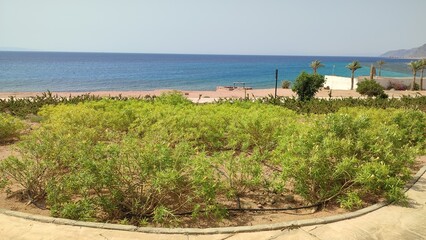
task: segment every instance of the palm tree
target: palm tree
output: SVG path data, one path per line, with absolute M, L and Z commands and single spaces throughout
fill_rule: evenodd
M 408 63 L 409 68 L 412 70 L 413 76 L 413 81 L 411 85 L 411 90 L 414 90 L 414 87 L 416 82 L 416 78 L 417 72 L 421 69 L 422 65 L 421 67 L 421 62 L 419 61 L 410 61 L 412 62 Z
M 379 70 L 379 76 L 381 76 L 381 71 L 382 67 L 386 62 L 382 60 L 378 60 L 380 61 L 377 61 L 377 63 Z
M 353 90 L 354 80 L 354 74 L 356 70 L 362 68 L 361 64 L 357 61 L 353 61 L 353 62 L 347 65 L 346 68 L 350 69 L 352 73 L 351 76 L 351 90 Z
M 314 61 L 310 64 L 310 66 L 313 70 L 314 74 L 318 73 L 317 72 L 317 69 L 321 67 L 325 67 L 324 66 L 321 62 L 322 61 L 316 60 Z
M 419 60 L 421 67 L 421 71 L 420 86 L 420 90 L 423 90 L 423 77 L 424 71 L 426 67 L 426 59 L 422 59 L 420 60 Z

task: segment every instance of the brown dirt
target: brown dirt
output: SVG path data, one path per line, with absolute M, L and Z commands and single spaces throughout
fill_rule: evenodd
M 12 150 L 12 145 L 0 145 L 0 160 L 4 159 L 11 155 L 12 155 L 13 149 Z

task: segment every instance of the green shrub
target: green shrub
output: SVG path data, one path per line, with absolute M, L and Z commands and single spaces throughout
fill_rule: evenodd
M 358 209 L 362 207 L 363 202 L 362 200 L 356 192 L 348 192 L 347 194 L 343 195 L 338 198 L 338 202 L 339 202 L 341 207 L 347 209 L 351 210 L 354 209 Z
M 418 83 L 414 83 L 414 88 L 412 89 L 416 91 L 420 90 L 420 85 Z
M 309 74 L 305 72 L 302 72 L 296 79 L 293 85 L 292 90 L 297 93 L 299 100 L 304 101 L 311 100 L 314 96 L 324 84 L 325 82 L 324 76 L 317 74 Z
M 421 112 L 417 111 L 400 111 L 393 115 L 392 120 L 398 127 L 401 132 L 400 141 L 405 144 L 408 144 L 414 146 L 418 144 L 421 148 L 426 149 L 426 121 L 425 114 Z
M 18 137 L 21 131 L 22 131 L 24 127 L 24 123 L 20 120 L 7 114 L 0 113 L 0 142 L 6 141 Z
M 388 99 L 380 98 L 347 98 L 325 99 L 314 98 L 309 101 L 299 101 L 293 97 L 281 97 L 275 98 L 272 96 L 260 98 L 256 100 L 258 102 L 276 105 L 293 110 L 299 113 L 316 114 L 324 114 L 337 112 L 340 109 L 351 107 L 365 107 L 377 109 L 387 109 L 392 108 L 420 110 L 426 113 L 426 96 L 418 96 L 416 97 L 404 96 L 400 98 L 392 98 Z
M 63 103 L 70 104 L 76 104 L 80 102 L 92 101 L 101 99 L 101 97 L 87 94 L 71 97 L 61 97 L 54 95 L 49 91 L 38 96 L 26 98 L 19 98 L 11 97 L 7 99 L 0 99 L 0 112 L 8 113 L 14 116 L 25 117 L 29 115 L 35 115 L 43 106 L 48 105 L 55 105 Z M 116 99 L 126 100 L 120 96 L 118 97 L 113 97 Z
M 362 95 L 367 95 L 365 96 L 372 97 L 387 98 L 387 96 L 384 92 L 384 88 L 378 83 L 374 80 L 369 80 L 365 79 L 365 80 L 358 83 L 356 91 Z
M 291 85 L 291 82 L 287 80 L 283 80 L 282 83 L 282 88 L 285 89 L 289 89 Z
M 414 118 L 417 124 L 425 120 L 425 115 L 421 113 L 415 117 L 414 112 L 401 110 L 371 110 L 354 108 L 312 119 L 309 124 L 305 124 L 298 131 L 294 138 L 282 140 L 275 154 L 280 160 L 283 168 L 283 177 L 294 181 L 294 190 L 309 202 L 313 203 L 326 201 L 345 194 L 349 196 L 356 193 L 361 199 L 384 196 L 393 201 L 403 200 L 402 190 L 405 182 L 409 179 L 411 167 L 415 157 L 424 147 L 424 139 L 425 129 L 423 124 L 409 126 L 401 123 L 400 117 L 408 115 L 406 119 Z M 407 131 L 420 131 L 417 140 L 411 142 L 403 138 Z
M 192 102 L 186 98 L 185 98 L 181 92 L 177 91 L 171 91 L 173 92 L 163 93 L 158 97 L 156 98 L 156 102 L 166 104 L 176 105 L 179 104 L 192 104 Z

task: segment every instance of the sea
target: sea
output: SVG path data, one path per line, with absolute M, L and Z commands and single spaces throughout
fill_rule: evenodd
M 275 74 L 277 69 L 279 83 L 284 80 L 294 81 L 302 71 L 311 72 L 310 63 L 314 60 L 320 60 L 325 66 L 318 70 L 319 74 L 327 75 L 350 76 L 351 72 L 345 66 L 356 59 L 364 67 L 356 71 L 356 76 L 365 76 L 369 75 L 371 65 L 382 59 L 386 62 L 381 71 L 381 76 L 398 77 L 407 77 L 412 76 L 406 64 L 410 60 L 398 59 L 387 59 L 372 57 L 354 57 L 316 56 L 260 56 L 238 55 L 202 55 L 180 54 L 151 54 L 129 53 L 86 53 L 64 52 L 12 52 L 2 51 L 0 55 L 0 92 L 59 91 L 87 92 L 100 91 L 152 90 L 157 89 L 200 90 L 215 90 L 217 86 L 231 86 L 235 83 L 258 89 L 275 87 Z

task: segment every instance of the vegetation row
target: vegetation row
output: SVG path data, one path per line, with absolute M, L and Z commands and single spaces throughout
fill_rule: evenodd
M 390 108 L 417 109 L 426 112 L 426 96 L 417 96 L 415 97 L 405 96 L 401 98 L 391 98 L 387 99 L 377 98 L 335 98 L 325 99 L 311 98 L 307 101 L 300 101 L 296 98 L 267 96 L 269 97 L 258 98 L 236 99 L 221 99 L 217 102 L 254 101 L 270 104 L 274 104 L 296 111 L 297 113 L 320 114 L 332 113 L 337 111 L 341 108 L 352 107 L 364 107 L 385 109 Z M 87 94 L 71 97 L 60 97 L 47 91 L 40 96 L 25 98 L 17 98 L 11 97 L 7 99 L 0 99 L 0 112 L 7 113 L 22 118 L 27 118 L 32 116 L 36 116 L 39 111 L 42 107 L 47 105 L 70 104 L 76 104 L 84 102 L 98 101 L 103 98 L 98 96 Z M 108 97 L 108 99 L 124 101 L 132 100 L 147 101 L 149 102 L 154 100 L 155 96 L 146 95 L 136 98 L 131 98 L 119 96 L 117 97 Z

